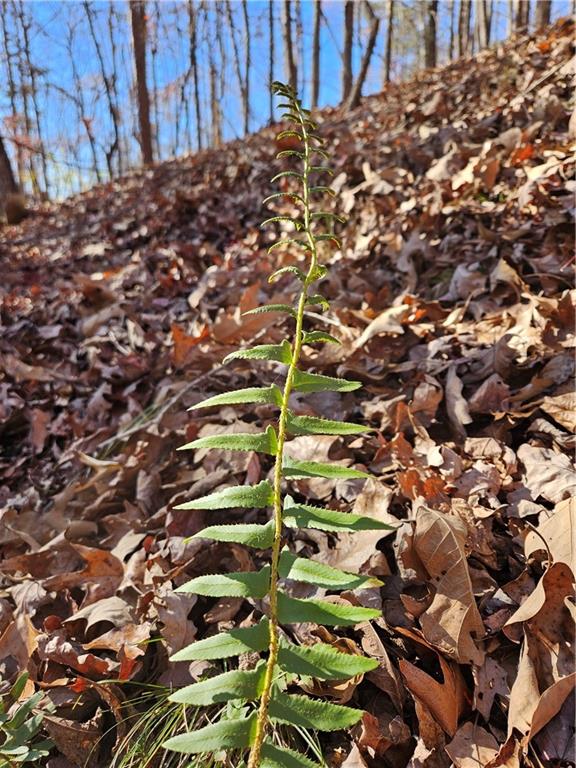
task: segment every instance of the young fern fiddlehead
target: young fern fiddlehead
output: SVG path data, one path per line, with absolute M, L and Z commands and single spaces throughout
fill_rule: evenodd
M 303 345 L 338 341 L 322 331 L 303 331 L 304 313 L 307 306 L 327 306 L 326 298 L 311 292 L 312 285 L 326 274 L 326 268 L 318 263 L 318 242 L 339 240 L 332 232 L 316 232 L 315 223 L 339 218 L 326 210 L 313 210 L 312 196 L 333 192 L 329 187 L 313 184 L 311 175 L 330 171 L 314 158 L 327 159 L 311 117 L 290 87 L 276 82 L 273 91 L 285 101 L 283 118 L 293 126 L 277 135 L 298 143 L 298 149 L 281 150 L 277 156 L 297 158 L 302 169 L 281 171 L 273 180 L 295 179 L 300 190 L 272 193 L 264 202 L 289 199 L 299 207 L 300 218 L 279 214 L 267 219 L 263 225 L 289 221 L 300 236 L 278 240 L 269 250 L 284 245 L 301 247 L 308 261 L 304 270 L 294 266 L 281 267 L 270 276 L 270 282 L 290 272 L 303 283 L 296 305 L 280 304 L 262 306 L 251 312 L 284 311 L 296 321 L 293 341 L 261 345 L 231 353 L 225 360 L 241 359 L 275 361 L 288 366 L 284 386 L 253 387 L 214 396 L 193 407 L 209 407 L 228 404 L 266 403 L 280 408 L 276 429 L 270 425 L 262 434 L 234 434 L 203 437 L 181 448 L 214 448 L 263 452 L 275 457 L 272 484 L 267 479 L 254 486 L 234 486 L 179 506 L 183 509 L 273 508 L 272 520 L 264 524 L 212 525 L 196 535 L 203 538 L 239 543 L 261 550 L 271 550 L 269 561 L 259 572 L 203 575 L 183 585 L 179 590 L 214 597 L 268 598 L 267 616 L 253 627 L 236 629 L 194 643 L 171 658 L 176 661 L 227 659 L 248 652 L 267 654 L 253 669 L 229 671 L 179 690 L 170 699 L 193 707 L 228 703 L 221 719 L 194 732 L 171 737 L 165 745 L 168 749 L 191 754 L 223 750 L 239 750 L 239 765 L 244 765 L 241 755 L 248 751 L 247 768 L 319 768 L 318 764 L 300 753 L 275 744 L 271 723 L 328 731 L 346 728 L 359 721 L 362 711 L 285 691 L 299 678 L 343 680 L 378 666 L 375 660 L 343 653 L 324 643 L 304 647 L 290 641 L 282 626 L 306 621 L 329 626 L 350 626 L 379 616 L 376 610 L 315 599 L 292 598 L 279 586 L 280 578 L 307 582 L 328 590 L 352 589 L 379 582 L 299 557 L 282 548 L 284 528 L 314 528 L 325 531 L 377 530 L 389 527 L 374 519 L 300 503 L 282 493 L 283 482 L 288 478 L 317 477 L 353 479 L 370 477 L 366 473 L 339 465 L 295 460 L 286 454 L 287 438 L 292 435 L 350 435 L 366 431 L 356 424 L 293 414 L 288 406 L 291 392 L 347 392 L 358 388 L 360 383 L 302 371 L 298 366 Z

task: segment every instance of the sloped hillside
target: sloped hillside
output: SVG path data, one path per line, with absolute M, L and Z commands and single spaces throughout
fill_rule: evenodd
M 364 390 L 348 395 L 313 395 L 293 404 L 297 412 L 361 420 L 378 431 L 362 440 L 301 437 L 292 442 L 292 456 L 346 461 L 374 473 L 374 481 L 297 481 L 296 492 L 316 503 L 376 516 L 400 527 L 388 536 L 366 532 L 352 542 L 319 532 L 298 534 L 297 549 L 338 567 L 378 575 L 385 586 L 348 597 L 383 610 L 383 619 L 333 636 L 308 624 L 293 629 L 303 643 L 321 638 L 378 657 L 382 666 L 362 679 L 313 689 L 339 702 L 353 700 L 368 712 L 350 739 L 323 744 L 332 766 L 559 766 L 573 763 L 573 545 L 569 533 L 575 524 L 574 417 L 573 165 L 570 135 L 573 27 L 565 20 L 536 38 L 517 39 L 366 99 L 352 114 L 329 109 L 318 115 L 335 167 L 336 208 L 349 218 L 322 289 L 331 302 L 330 312 L 309 322 L 340 336 L 341 347 L 307 355 L 312 370 L 362 379 Z M 271 466 L 256 456 L 174 452 L 185 441 L 237 424 L 241 431 L 257 430 L 273 416 L 265 407 L 190 416 L 185 409 L 208 394 L 256 381 L 262 370 L 219 362 L 233 347 L 259 339 L 280 340 L 286 331 L 279 316 L 241 316 L 241 311 L 297 290 L 288 280 L 270 288 L 265 280 L 272 267 L 295 259 L 291 253 L 267 255 L 261 200 L 272 191 L 276 125 L 248 139 L 141 171 L 55 206 L 45 206 L 20 226 L 0 231 L 0 574 L 0 679 L 25 667 L 58 706 L 48 725 L 61 757 L 56 767 L 109 765 L 114 738 L 101 736 L 115 721 L 121 739 L 120 702 L 141 682 L 182 685 L 204 670 L 166 663 L 171 652 L 227 626 L 256 621 L 261 607 L 239 599 L 217 602 L 173 593 L 172 588 L 217 566 L 231 571 L 256 569 L 259 560 L 236 546 L 186 539 L 205 526 L 205 513 L 174 511 L 175 504 L 229 484 L 264 479 Z M 102 688 L 100 681 L 112 678 L 126 682 Z

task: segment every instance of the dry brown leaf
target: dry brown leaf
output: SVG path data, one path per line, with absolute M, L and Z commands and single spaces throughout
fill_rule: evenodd
M 426 569 L 436 591 L 432 604 L 420 617 L 420 622 L 425 638 L 442 651 L 462 664 L 482 664 L 485 655 L 476 643 L 484 636 L 484 626 L 475 602 L 472 584 L 466 560 L 465 546 L 467 531 L 463 522 L 449 515 L 443 515 L 425 507 L 420 507 L 416 513 L 416 526 L 414 536 L 414 548 L 420 560 Z
M 452 740 L 445 748 L 454 763 L 455 768 L 482 768 L 491 760 L 495 758 L 498 752 L 498 745 L 495 738 L 481 726 L 468 722 L 458 729 Z
M 523 481 L 536 501 L 540 496 L 549 501 L 556 503 L 562 500 L 576 495 L 576 471 L 570 458 L 566 455 L 547 448 L 538 447 L 525 443 L 518 449 L 517 454 L 525 469 Z
M 539 525 L 536 532 L 529 531 L 524 543 L 525 556 L 529 558 L 534 552 L 542 549 L 547 545 L 554 563 L 565 563 L 576 574 L 576 497 L 557 502 L 553 514 Z

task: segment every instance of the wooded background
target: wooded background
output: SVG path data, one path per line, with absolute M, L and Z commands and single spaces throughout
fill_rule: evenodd
M 5 194 L 20 189 L 39 199 L 58 198 L 117 177 L 141 162 L 150 163 L 219 144 L 257 129 L 273 119 L 268 83 L 280 77 L 297 86 L 305 101 L 313 107 L 342 104 L 354 108 L 362 94 L 378 92 L 390 81 L 408 80 L 417 71 L 470 55 L 514 33 L 540 27 L 573 9 L 569 0 L 387 0 L 379 3 L 362 0 L 255 0 L 166 2 L 138 0 L 130 2 L 31 2 L 3 0 L 0 25 L 2 89 L 0 96 L 0 190 Z

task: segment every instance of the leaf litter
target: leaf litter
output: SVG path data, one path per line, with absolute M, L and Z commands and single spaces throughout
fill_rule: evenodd
M 537 37 L 520 37 L 408 83 L 393 84 L 346 116 L 329 108 L 319 115 L 323 134 L 334 149 L 337 170 L 334 185 L 347 218 L 343 246 L 321 288 L 333 307 L 327 317 L 312 307 L 309 320 L 343 342 L 307 356 L 311 372 L 359 379 L 363 390 L 293 398 L 296 415 L 360 420 L 375 431 L 359 437 L 294 438 L 289 455 L 297 461 L 330 461 L 374 474 L 374 480 L 304 477 L 293 482 L 298 500 L 379 519 L 395 530 L 357 533 L 354 549 L 343 535 L 315 528 L 293 534 L 298 554 L 371 575 L 385 582 L 334 598 L 321 588 L 297 586 L 311 595 L 382 609 L 383 616 L 370 624 L 330 631 L 307 623 L 292 626 L 300 643 L 326 642 L 350 654 L 364 652 L 379 660 L 379 668 L 345 682 L 301 681 L 302 691 L 362 706 L 367 714 L 349 737 L 332 733 L 323 745 L 330 766 L 450 767 L 563 765 L 573 759 L 574 621 L 574 303 L 572 267 L 574 169 L 569 125 L 572 25 L 563 20 Z M 108 765 L 114 740 L 102 738 L 112 719 L 118 743 L 123 736 L 122 705 L 142 684 L 189 685 L 210 664 L 168 663 L 168 657 L 191 642 L 232 627 L 253 625 L 266 607 L 259 600 L 201 598 L 173 591 L 185 581 L 214 571 L 258 571 L 259 556 L 233 544 L 189 538 L 210 522 L 264 522 L 262 510 L 231 509 L 225 517 L 176 507 L 203 494 L 268 478 L 269 458 L 252 453 L 175 451 L 181 444 L 223 431 L 262 432 L 274 413 L 268 403 L 185 413 L 207 395 L 262 382 L 242 360 L 224 367 L 221 358 L 245 343 L 279 344 L 284 336 L 280 315 L 241 314 L 263 303 L 285 303 L 294 289 L 289 271 L 272 287 L 264 279 L 271 269 L 295 264 L 288 251 L 266 255 L 267 239 L 258 229 L 274 147 L 273 127 L 243 141 L 143 170 L 54 206 L 43 205 L 32 219 L 0 233 L 3 285 L 0 310 L 0 476 L 0 675 L 11 680 L 24 668 L 57 706 L 47 725 L 60 754 L 54 764 Z M 272 365 L 266 380 L 278 384 L 281 371 Z

